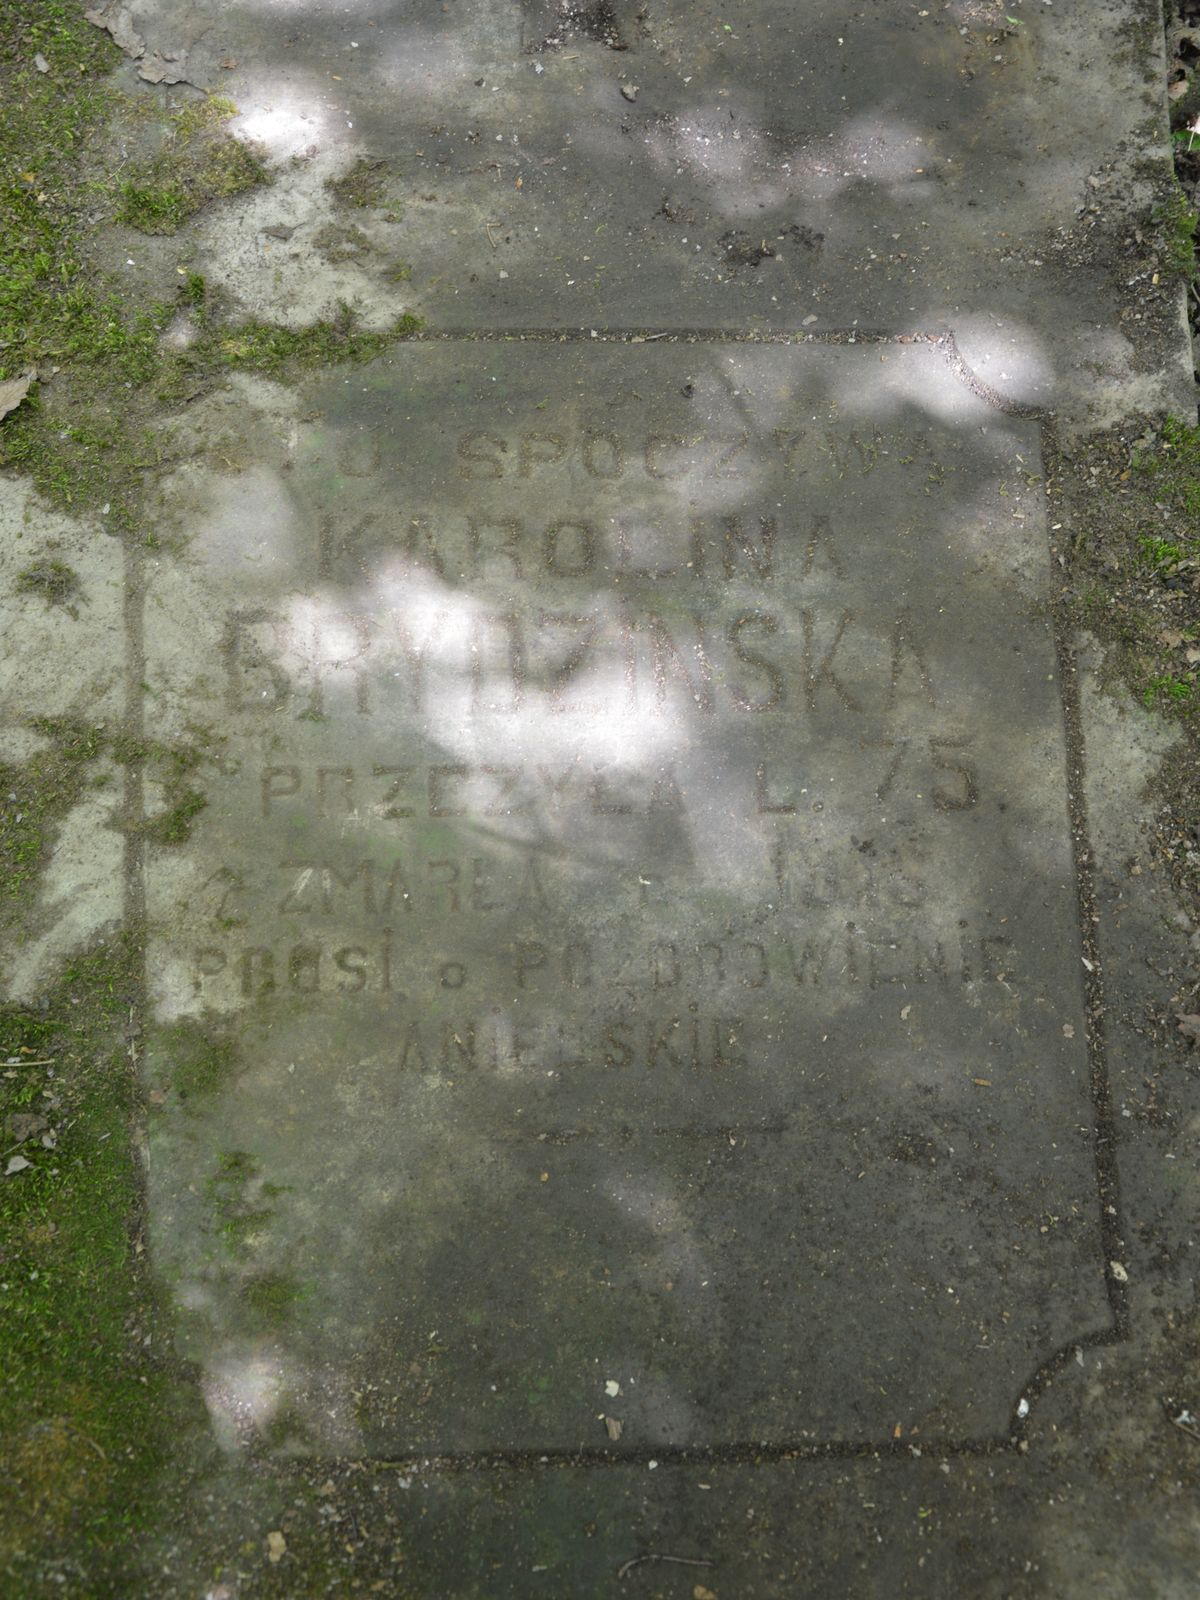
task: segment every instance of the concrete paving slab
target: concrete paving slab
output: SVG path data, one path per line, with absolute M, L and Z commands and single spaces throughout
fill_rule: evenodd
M 194 0 L 162 0 L 136 8 L 147 38 L 187 44 L 194 79 L 242 106 L 241 128 L 285 167 L 273 193 L 248 197 L 202 223 L 197 261 L 256 313 L 301 321 L 340 294 L 383 321 L 395 299 L 396 263 L 411 264 L 416 306 L 438 327 L 572 326 L 766 328 L 954 329 L 973 367 L 1012 393 L 1091 421 L 1120 413 L 1119 393 L 1139 383 L 1146 409 L 1191 386 L 1178 304 L 1121 306 L 1121 224 L 1149 206 L 1155 166 L 1165 161 L 1159 27 L 1151 11 L 1079 0 L 1005 8 L 975 0 L 931 7 L 874 5 L 851 12 L 826 0 L 748 5 L 524 4 L 280 6 L 260 0 L 213 9 Z M 116 237 L 104 248 L 115 265 L 148 258 L 147 240 Z M 358 170 L 347 192 L 379 203 L 331 205 L 328 187 Z

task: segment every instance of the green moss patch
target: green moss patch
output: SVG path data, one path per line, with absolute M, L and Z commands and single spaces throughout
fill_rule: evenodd
M 420 319 L 407 313 L 396 320 L 389 329 L 377 333 L 361 329 L 352 308 L 342 304 L 336 316 L 296 329 L 250 320 L 234 328 L 214 331 L 203 341 L 200 359 L 209 356 L 222 366 L 274 375 L 344 362 L 362 363 L 378 357 L 398 339 L 410 336 L 422 326 Z
M 163 1524 L 184 1529 L 190 1484 L 208 1469 L 210 1431 L 193 1380 L 170 1356 L 171 1323 L 146 1270 L 140 1130 L 146 1111 L 139 1092 L 142 931 L 133 929 L 70 960 L 32 1004 L 0 1007 L 0 1302 L 5 1357 L 0 1391 L 0 1573 L 12 1594 L 48 1593 L 49 1573 L 68 1572 L 88 1595 L 147 1593 L 142 1554 Z M 289 379 L 326 363 L 369 360 L 420 326 L 411 316 L 378 333 L 364 330 L 348 307 L 303 330 L 235 316 L 178 249 L 157 292 L 103 271 L 90 256 L 89 237 L 114 219 L 154 234 L 184 229 L 201 208 L 269 181 L 260 153 L 228 135 L 229 102 L 190 96 L 179 111 L 158 91 L 123 95 L 107 80 L 124 58 L 76 0 L 4 0 L 0 23 L 0 381 L 35 371 L 38 381 L 20 406 L 0 421 L 0 467 L 27 476 L 44 501 L 138 542 L 157 538 L 145 510 L 147 487 L 195 448 L 171 410 L 245 370 Z M 94 787 L 112 786 L 114 827 L 138 827 L 154 845 L 180 845 L 205 806 L 202 768 L 213 739 L 201 729 L 173 746 L 71 718 L 32 722 L 43 746 L 29 760 L 0 765 L 0 927 L 12 941 L 33 928 L 40 879 L 65 818 Z M 246 1329 L 265 1334 L 291 1316 L 307 1290 L 280 1269 L 259 1270 L 253 1240 L 270 1222 L 280 1190 L 263 1180 L 250 1156 L 232 1150 L 201 1185 L 213 1271 L 239 1274 Z M 215 1028 L 188 1022 L 172 1030 L 161 1056 L 172 1064 L 167 1090 L 191 1101 L 219 1092 L 240 1070 L 236 1048 Z M 31 605 L 72 606 L 85 599 L 77 574 L 48 547 L 16 574 L 15 589 Z M 119 806 L 120 769 L 138 767 L 157 798 L 140 824 Z M 374 204 L 388 174 L 362 171 L 337 199 L 349 206 Z M 161 335 L 182 311 L 198 332 L 188 350 L 168 349 Z
M 0 1498 L 0 1562 L 15 1593 L 31 1593 L 39 1562 L 86 1548 L 89 1593 L 106 1593 L 104 1571 L 127 1564 L 129 1541 L 152 1514 L 152 1486 L 189 1421 L 200 1421 L 163 1359 L 167 1346 L 158 1305 L 142 1268 L 139 1175 L 128 1132 L 136 1095 L 127 1020 L 136 1000 L 140 954 L 136 938 L 126 936 L 74 959 L 35 1007 L 0 1007 L 0 1121 L 9 1147 L 0 1176 L 0 1302 L 4 1324 L 4 1376 L 0 1388 L 0 1468 L 7 1491 Z
M 213 1172 L 207 1181 L 205 1191 L 211 1210 L 211 1231 L 217 1242 L 219 1254 L 228 1259 L 241 1260 L 248 1258 L 252 1240 L 274 1217 L 274 1207 L 269 1203 L 282 1192 L 279 1186 L 262 1180 L 257 1164 L 249 1153 L 235 1149 L 219 1157 Z
M 192 824 L 207 805 L 207 796 L 194 786 L 196 774 L 218 741 L 210 728 L 191 728 L 192 742 L 170 744 L 155 740 L 133 740 L 118 734 L 112 741 L 113 757 L 123 764 L 142 763 L 147 780 L 159 787 L 164 806 L 141 824 L 142 836 L 156 844 L 173 846 L 185 843 L 191 835 Z
M 64 0 L 9 0 L 0 13 L 0 95 L 6 111 L 0 123 L 0 379 L 35 368 L 42 380 L 20 408 L 0 423 L 0 464 L 29 474 L 40 493 L 59 507 L 97 511 L 109 503 L 115 526 L 129 525 L 144 468 L 158 458 L 143 438 L 144 415 L 139 396 L 159 362 L 158 339 L 172 311 L 169 304 L 130 305 L 116 283 L 89 269 L 80 242 L 107 202 L 94 165 L 121 104 L 119 95 L 99 81 L 120 57 L 110 39 L 84 20 L 81 8 Z M 37 72 L 33 58 L 39 51 L 50 65 L 48 73 Z
M 372 249 L 371 240 L 361 228 L 354 226 L 346 227 L 331 223 L 321 228 L 314 237 L 314 246 L 326 260 L 333 264 L 340 264 L 351 261 L 362 262 Z
M 95 780 L 94 762 L 105 751 L 105 730 L 71 719 L 39 719 L 33 726 L 50 740 L 49 746 L 21 765 L 0 763 L 0 930 L 25 926 L 36 897 L 37 882 L 47 862 L 60 823 Z
M 172 845 L 186 841 L 195 818 L 207 804 L 205 795 L 194 787 L 195 776 L 213 742 L 208 730 L 194 729 L 195 742 L 180 744 L 130 739 L 124 732 L 70 717 L 32 719 L 28 726 L 47 741 L 47 746 L 24 763 L 0 763 L 0 929 L 29 927 L 37 901 L 38 880 L 49 860 L 62 821 L 90 789 L 107 787 L 113 776 L 99 765 L 103 757 L 120 766 L 142 763 L 148 779 L 161 787 L 166 808 L 141 826 L 144 835 L 156 843 Z
M 83 595 L 78 575 L 68 564 L 54 558 L 43 557 L 21 570 L 14 581 L 17 594 L 36 595 L 48 604 L 74 609 L 74 603 Z
M 215 201 L 237 195 L 271 181 L 262 152 L 256 146 L 226 133 L 220 125 L 236 112 L 230 101 L 215 97 L 175 115 L 167 130 L 161 151 L 133 166 L 119 184 L 117 219 L 147 234 L 173 234 L 192 216 Z
M 123 319 L 113 302 L 80 283 L 81 260 L 69 244 L 85 200 L 76 181 L 85 144 L 95 136 L 112 108 L 112 95 L 96 79 L 109 70 L 114 50 L 67 0 L 9 0 L 0 11 L 0 85 L 3 89 L 4 115 L 0 131 L 0 376 L 11 377 L 55 353 L 112 356 L 124 342 Z M 51 66 L 47 74 L 38 73 L 33 62 L 39 52 Z
M 328 180 L 325 187 L 337 203 L 350 208 L 362 209 L 381 206 L 387 203 L 388 186 L 392 174 L 390 164 L 384 159 L 364 156 L 357 159 L 347 172 L 335 179 Z
M 303 1301 L 307 1293 L 304 1285 L 285 1274 L 277 1272 L 265 1272 L 250 1277 L 243 1283 L 240 1293 L 241 1302 L 252 1324 L 265 1331 L 276 1330 L 285 1326 L 297 1305 Z
M 190 836 L 192 823 L 207 804 L 207 798 L 202 792 L 189 788 L 168 810 L 148 821 L 143 828 L 144 836 L 153 842 L 168 845 L 183 844 Z
M 1195 279 L 1197 268 L 1195 243 L 1198 218 L 1181 186 L 1176 181 L 1167 197 L 1152 209 L 1151 221 L 1159 230 L 1165 264 L 1168 270 L 1188 280 Z
M 1171 764 L 1178 777 L 1167 785 L 1160 817 L 1193 814 L 1200 730 L 1200 427 L 1170 416 L 1098 435 L 1050 461 L 1053 519 L 1070 531 L 1064 554 L 1070 585 L 1061 602 L 1071 622 L 1096 634 L 1105 645 L 1109 674 L 1120 679 L 1140 702 L 1176 723 L 1183 737 Z M 1190 897 L 1200 885 L 1190 847 L 1162 851 L 1181 890 Z
M 237 1075 L 239 1060 L 236 1044 L 228 1036 L 193 1019 L 184 1019 L 163 1030 L 159 1040 L 159 1055 L 170 1064 L 172 1088 L 184 1102 L 200 1101 L 218 1092 Z
M 1200 427 L 1169 416 L 1156 436 L 1134 454 L 1134 464 L 1138 472 L 1152 482 L 1158 498 L 1165 498 L 1168 503 L 1191 520 L 1180 527 L 1180 536 L 1191 546 L 1193 555 L 1200 552 L 1200 527 L 1196 524 L 1200 516 Z
M 160 296 L 132 295 L 126 283 L 90 264 L 84 242 L 100 217 L 111 216 L 151 233 L 173 233 L 205 206 L 270 181 L 261 152 L 225 130 L 235 105 L 214 95 L 167 112 L 157 98 L 124 96 L 100 80 L 123 59 L 106 34 L 86 22 L 75 0 L 8 0 L 0 17 L 0 256 L 0 381 L 36 370 L 40 380 L 20 407 L 0 422 L 0 466 L 28 475 L 41 496 L 61 510 L 101 515 L 115 532 L 137 530 L 147 482 L 187 453 L 170 424 L 170 408 L 221 382 L 231 368 L 287 377 L 327 362 L 367 360 L 420 327 L 417 318 L 403 317 L 383 333 L 365 333 L 345 309 L 307 329 L 291 329 L 255 319 L 224 325 L 199 273 L 164 281 Z M 385 163 L 359 163 L 334 190 L 346 205 L 368 205 L 386 182 Z M 202 337 L 185 352 L 165 348 L 161 335 L 182 306 L 202 328 Z M 149 152 L 122 167 L 122 148 L 128 142 Z M 38 72 L 33 58 L 40 52 L 51 70 Z

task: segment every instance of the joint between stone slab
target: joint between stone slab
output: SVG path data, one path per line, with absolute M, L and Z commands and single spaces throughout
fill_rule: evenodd
M 141 751 L 144 732 L 144 589 L 141 553 L 132 534 L 125 537 L 123 552 L 123 581 L 124 669 L 125 683 L 124 732 L 129 742 L 129 757 L 124 764 L 123 827 L 124 910 L 127 928 L 137 928 L 144 920 L 145 904 L 143 820 L 144 814 L 144 759 Z
M 855 327 L 795 332 L 784 329 L 689 327 L 665 329 L 576 326 L 572 327 L 530 327 L 506 329 L 466 328 L 422 329 L 407 337 L 405 343 L 582 343 L 639 345 L 654 342 L 697 344 L 766 344 L 844 348 L 862 345 L 927 346 L 940 350 L 953 374 L 977 397 L 1003 414 L 1038 420 L 1046 415 L 1044 408 L 1035 407 L 1003 394 L 976 374 L 961 354 L 953 331 L 865 329 Z
M 1096 1170 L 1104 1278 L 1113 1320 L 1113 1336 L 1122 1341 L 1129 1335 L 1128 1292 L 1114 1271 L 1124 1251 L 1117 1158 L 1117 1133 L 1107 1055 L 1103 969 L 1098 942 L 1093 863 L 1084 782 L 1086 756 L 1080 714 L 1076 658 L 1062 618 L 1055 617 L 1055 641 L 1067 760 L 1066 785 L 1077 900 L 1083 980 L 1085 1028 L 1093 1110 L 1093 1153 Z
M 129 1053 L 136 1079 L 147 1029 L 146 900 L 144 819 L 145 807 L 145 760 L 143 752 L 145 721 L 144 575 L 143 552 L 137 535 L 131 532 L 124 537 L 122 611 L 124 639 L 124 732 L 129 753 L 124 763 L 122 814 L 123 927 L 132 947 L 134 1000 L 129 1021 Z M 139 1087 L 135 1082 L 135 1104 L 140 1103 Z
M 309 1457 L 331 1471 L 423 1473 L 450 1476 L 489 1468 L 514 1471 L 556 1471 L 687 1466 L 766 1466 L 827 1460 L 897 1459 L 910 1460 L 919 1457 L 940 1460 L 1010 1456 L 1021 1452 L 1022 1439 L 1015 1433 L 1002 1437 L 956 1441 L 933 1441 L 918 1436 L 882 1440 L 743 1442 L 713 1445 L 677 1446 L 643 1446 L 619 1452 L 597 1447 L 465 1451 L 371 1458 Z

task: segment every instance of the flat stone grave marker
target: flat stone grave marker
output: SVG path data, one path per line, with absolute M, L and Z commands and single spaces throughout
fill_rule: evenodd
M 426 337 L 364 368 L 323 376 L 281 453 L 178 510 L 190 541 L 182 561 L 144 564 L 142 681 L 222 733 L 220 769 L 186 855 L 147 845 L 143 872 L 149 923 L 152 1245 L 218 1425 L 293 1453 L 465 1456 L 785 1449 L 889 1441 L 898 1426 L 947 1445 L 997 1438 L 1067 1347 L 1108 1330 L 1068 786 L 1072 756 L 1054 631 L 1040 608 L 1049 580 L 1039 427 L 971 382 L 947 339 L 716 337 L 671 342 L 585 331 L 579 337 Z

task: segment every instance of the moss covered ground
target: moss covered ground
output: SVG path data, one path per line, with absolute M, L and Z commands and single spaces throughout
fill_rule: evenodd
M 144 1271 L 138 1157 L 130 1132 L 137 1111 L 135 1011 L 139 962 L 136 933 L 127 932 L 74 958 L 36 1005 L 0 1009 L 0 1117 L 5 1139 L 4 1165 L 26 1164 L 0 1183 L 0 1279 L 5 1357 L 0 1396 L 0 1470 L 7 1489 L 0 1501 L 0 1572 L 8 1573 L 9 1593 L 33 1592 L 43 1559 L 86 1550 L 90 1594 L 114 1593 L 129 1545 L 154 1512 L 154 1489 L 192 1402 L 169 1364 L 158 1304 Z
M 240 369 L 283 377 L 336 361 L 366 361 L 419 327 L 418 319 L 403 315 L 389 331 L 365 332 L 347 307 L 301 330 L 234 316 L 215 304 L 200 274 L 184 273 L 157 298 L 134 304 L 120 282 L 106 279 L 87 259 L 83 239 L 99 218 L 111 218 L 151 234 L 174 232 L 200 210 L 271 180 L 262 152 L 225 131 L 236 107 L 224 97 L 194 95 L 180 108 L 152 95 L 128 96 L 107 82 L 121 55 L 105 33 L 88 24 L 71 0 L 9 0 L 0 13 L 0 81 L 6 111 L 0 127 L 0 380 L 35 373 L 31 394 L 0 427 L 0 465 L 27 474 L 48 503 L 68 511 L 106 506 L 112 528 L 133 530 L 146 478 L 172 461 L 171 408 Z M 186 350 L 171 349 L 160 336 L 180 309 L 191 312 L 199 333 Z M 379 175 L 354 176 L 346 203 L 366 204 Z M 107 157 L 120 137 L 148 152 L 127 165 Z
M 0 1006 L 0 1190 L 0 1479 L 0 1591 L 17 1595 L 56 1591 L 127 1596 L 141 1536 L 161 1510 L 159 1495 L 190 1429 L 204 1452 L 201 1408 L 194 1386 L 172 1362 L 161 1308 L 143 1266 L 140 1052 L 141 929 L 128 927 L 72 958 L 31 1004 Z M 227 132 L 232 102 L 190 92 L 182 107 L 161 91 L 129 95 L 112 87 L 121 52 L 70 0 L 5 0 L 0 21 L 0 380 L 33 375 L 29 396 L 0 423 L 0 467 L 28 477 L 45 503 L 69 512 L 107 507 L 108 525 L 129 540 L 155 541 L 141 514 L 147 480 L 173 459 L 172 408 L 241 369 L 287 378 L 328 362 L 368 360 L 418 325 L 408 317 L 386 333 L 365 333 L 345 308 L 302 330 L 231 316 L 193 272 L 141 304 L 88 262 L 84 239 L 99 218 L 155 234 L 175 232 L 201 209 L 271 181 L 262 153 Z M 23 763 L 0 766 L 0 928 L 18 938 L 35 917 L 38 885 L 63 819 L 89 790 L 107 785 L 119 813 L 121 772 L 136 762 L 156 785 L 162 805 L 140 828 L 156 844 L 182 844 L 202 807 L 206 737 L 177 747 L 66 718 L 36 724 L 40 751 Z M 14 588 L 31 603 L 72 608 L 78 597 L 78 575 L 63 561 L 37 559 L 18 572 Z M 221 1045 L 190 1039 L 179 1050 L 180 1083 L 199 1095 L 229 1064 Z M 247 1314 L 269 1326 L 302 1291 L 281 1277 L 247 1285 Z M 160 335 L 182 309 L 199 331 L 187 350 L 170 349 Z M 134 141 L 141 154 L 124 164 L 111 157 L 118 138 Z

